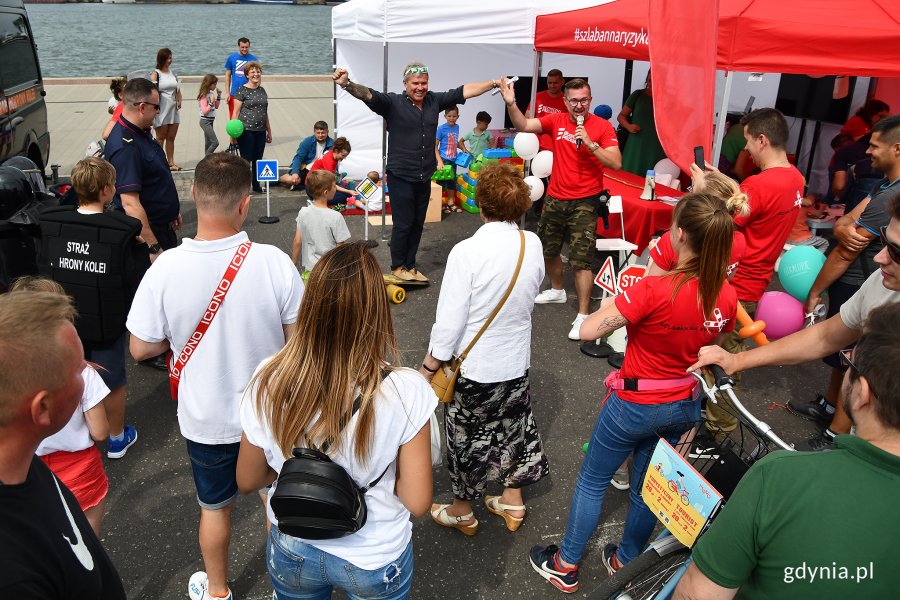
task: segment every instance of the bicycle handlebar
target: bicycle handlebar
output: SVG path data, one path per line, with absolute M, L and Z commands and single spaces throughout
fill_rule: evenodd
M 695 371 L 694 375 L 699 381 L 705 393 L 713 403 L 718 403 L 715 392 L 719 391 L 725 394 L 734 408 L 758 434 L 768 439 L 778 447 L 785 450 L 794 451 L 793 446 L 788 444 L 777 435 L 768 424 L 758 419 L 749 411 L 743 405 L 738 399 L 733 391 L 734 381 L 718 364 L 707 365 L 715 380 L 715 388 L 710 388 L 702 374 Z

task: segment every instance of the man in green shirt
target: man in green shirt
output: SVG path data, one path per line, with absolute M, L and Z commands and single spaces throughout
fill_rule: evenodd
M 892 302 L 870 311 L 855 350 L 841 352 L 848 367 L 844 381 L 843 402 L 856 427 L 857 436 L 839 435 L 833 451 L 816 453 L 777 452 L 763 459 L 746 474 L 716 521 L 694 549 L 694 560 L 675 592 L 675 599 L 724 600 L 734 597 L 768 599 L 875 598 L 895 596 L 900 586 L 900 572 L 896 567 L 896 532 L 900 530 L 900 516 L 895 503 L 900 494 L 900 379 L 894 375 L 900 361 L 900 303 Z M 829 512 L 837 517 L 826 524 L 810 504 L 826 500 Z M 900 257 L 900 246 L 890 241 L 886 250 L 893 260 Z M 840 482 L 840 491 L 836 493 L 834 483 Z

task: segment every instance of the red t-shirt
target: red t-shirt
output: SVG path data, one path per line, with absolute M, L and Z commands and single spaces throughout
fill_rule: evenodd
M 734 328 L 737 300 L 735 290 L 725 281 L 716 302 L 714 313 L 708 319 L 704 318 L 698 297 L 698 281 L 695 277 L 683 285 L 674 298 L 672 294 L 677 278 L 670 276 L 658 277 L 645 277 L 615 298 L 615 305 L 627 321 L 628 345 L 621 373 L 624 378 L 667 379 L 685 377 L 687 368 L 695 362 L 700 347 L 711 343 L 720 333 L 730 331 Z M 687 399 L 693 387 L 693 383 L 684 386 L 664 390 L 635 392 L 621 390 L 616 392 L 621 399 L 640 404 L 658 404 Z
M 318 170 L 324 170 L 332 173 L 336 173 L 338 167 L 338 163 L 334 158 L 332 151 L 329 150 L 324 153 L 321 158 L 315 160 L 309 168 L 309 171 Z
M 869 132 L 871 130 L 871 126 L 864 120 L 857 115 L 853 115 L 843 126 L 839 133 L 850 135 L 855 141 Z
M 650 252 L 650 256 L 655 264 L 665 271 L 671 271 L 677 266 L 678 256 L 672 245 L 669 232 L 667 230 L 660 238 L 657 244 Z M 738 231 L 734 231 L 733 244 L 729 264 L 727 268 L 727 276 L 730 278 L 735 274 L 743 258 L 746 247 L 746 243 L 744 235 Z
M 743 217 L 736 217 L 735 222 L 746 237 L 746 251 L 740 269 L 731 282 L 742 302 L 757 302 L 770 282 L 774 266 L 797 219 L 803 196 L 804 178 L 794 166 L 784 167 L 773 167 L 745 179 L 741 186 L 742 191 L 749 196 L 750 215 Z
M 535 100 L 536 110 L 532 115 L 535 119 L 547 115 L 568 112 L 564 92 L 555 98 L 551 97 L 548 91 L 545 90 L 536 94 Z M 552 150 L 552 138 L 547 134 L 539 134 L 540 150 Z M 529 104 L 529 112 L 531 107 Z
M 111 118 L 112 121 L 118 121 L 118 120 L 122 113 L 123 109 L 123 102 L 120 101 L 115 108 Z
M 583 144 L 580 150 L 576 149 L 574 133 L 576 126 L 567 112 L 544 116 L 539 119 L 543 130 L 551 135 L 551 149 L 553 153 L 553 166 L 549 185 L 548 194 L 559 200 L 572 200 L 587 197 L 598 193 L 604 189 L 603 176 L 604 168 L 590 150 L 588 144 Z M 618 147 L 618 142 L 613 128 L 607 120 L 588 114 L 585 119 L 584 126 L 590 138 L 603 148 Z

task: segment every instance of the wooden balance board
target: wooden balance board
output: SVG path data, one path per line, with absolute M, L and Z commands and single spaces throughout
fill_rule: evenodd
M 405 287 L 423 287 L 428 286 L 431 282 L 413 281 L 404 280 L 390 274 L 383 274 L 384 279 L 389 300 L 395 304 L 402 303 L 406 297 L 406 292 Z

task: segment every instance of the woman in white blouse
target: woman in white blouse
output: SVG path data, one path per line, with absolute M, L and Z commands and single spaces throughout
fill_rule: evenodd
M 453 400 L 444 407 L 448 465 L 454 497 L 452 504 L 432 504 L 431 515 L 436 523 L 474 536 L 479 526 L 472 510 L 473 501 L 483 497 L 488 511 L 503 518 L 509 531 L 517 531 L 526 514 L 521 488 L 539 480 L 550 472 L 531 409 L 528 375 L 534 299 L 545 273 L 541 242 L 535 234 L 526 231 L 524 258 L 514 288 L 503 307 L 468 354 L 457 381 Z M 484 223 L 472 237 L 455 245 L 448 257 L 429 348 L 420 371 L 429 380 L 441 365 L 464 350 L 499 303 L 511 281 L 520 253 L 520 234 L 517 223 L 531 204 L 528 187 L 511 165 L 491 164 L 481 170 L 475 197 Z M 501 482 L 504 491 L 498 496 L 485 496 L 488 480 Z

